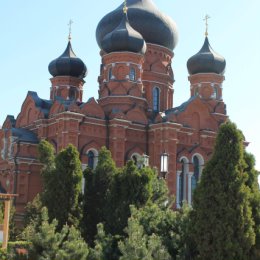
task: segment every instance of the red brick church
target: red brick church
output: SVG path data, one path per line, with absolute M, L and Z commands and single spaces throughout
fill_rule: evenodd
M 175 22 L 156 7 L 152 0 L 129 0 L 127 9 L 122 5 L 102 18 L 96 29 L 96 37 L 100 50 L 101 62 L 99 80 L 99 99 L 82 100 L 83 90 L 87 68 L 83 61 L 74 54 L 70 39 L 63 54 L 49 64 L 49 71 L 51 76 L 50 99 L 43 99 L 35 92 L 29 91 L 18 116 L 7 116 L 0 132 L 0 173 L 1 187 L 11 193 L 17 193 L 16 206 L 18 214 L 22 213 L 27 202 L 32 200 L 41 189 L 40 171 L 41 167 L 37 159 L 37 146 L 40 140 L 47 139 L 59 151 L 71 143 L 78 148 L 83 167 L 95 167 L 101 146 L 106 146 L 111 152 L 117 166 L 122 167 L 128 160 L 133 159 L 138 165 L 142 163 L 158 168 L 158 174 L 165 177 L 171 192 L 176 198 L 177 207 L 185 200 L 192 203 L 192 191 L 200 177 L 204 163 L 210 158 L 219 126 L 227 119 L 225 104 L 222 98 L 222 86 L 226 64 L 225 59 L 214 51 L 210 45 L 207 35 L 200 51 L 189 59 L 187 63 L 189 78 L 190 97 L 179 107 L 173 107 L 174 91 L 174 74 L 171 66 L 174 56 L 173 50 L 176 45 L 178 37 Z M 169 159 L 167 165 L 162 165 L 164 155 Z

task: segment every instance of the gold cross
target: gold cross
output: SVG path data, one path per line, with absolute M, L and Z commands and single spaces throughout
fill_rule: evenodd
M 68 38 L 70 42 L 71 39 L 71 29 L 73 21 L 72 22 L 71 18 L 68 24 L 69 28 L 69 35 Z
M 208 34 L 208 19 L 210 19 L 210 16 L 208 15 L 207 14 L 203 20 L 206 22 L 206 30 L 205 35 L 207 38 Z
M 127 4 L 127 0 L 124 0 L 124 4 L 123 11 L 126 15 L 127 13 L 127 9 L 128 11 Z

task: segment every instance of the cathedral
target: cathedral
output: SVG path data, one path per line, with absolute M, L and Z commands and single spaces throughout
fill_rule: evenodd
M 190 96 L 181 106 L 173 107 L 174 93 L 174 73 L 171 65 L 174 60 L 174 49 L 179 39 L 175 23 L 172 18 L 161 12 L 151 0 L 129 0 L 103 17 L 97 26 L 96 38 L 100 51 L 101 62 L 98 80 L 99 88 L 98 99 L 83 100 L 83 86 L 87 77 L 87 67 L 73 50 L 70 36 L 65 50 L 59 57 L 50 62 L 48 69 L 51 75 L 49 100 L 39 97 L 36 92 L 29 91 L 21 107 L 21 110 L 17 118 L 8 114 L 0 132 L 0 187 L 10 193 L 19 194 L 15 201 L 18 220 L 22 218 L 26 203 L 32 200 L 42 189 L 40 173 L 41 165 L 37 158 L 37 144 L 45 138 L 52 144 L 57 152 L 64 148 L 69 144 L 73 144 L 79 151 L 83 169 L 88 166 L 93 168 L 97 165 L 99 151 L 103 145 L 110 150 L 117 166 L 122 168 L 128 160 L 134 160 L 138 167 L 149 166 L 156 167 L 160 178 L 165 178 L 170 191 L 176 198 L 176 208 L 180 207 L 183 201 L 192 202 L 192 193 L 201 175 L 204 164 L 208 161 L 212 154 L 217 132 L 220 125 L 227 120 L 226 108 L 222 96 L 222 85 L 226 63 L 224 58 L 213 50 L 209 42 L 207 33 L 200 50 L 187 61 L 188 79 L 187 85 L 190 89 Z

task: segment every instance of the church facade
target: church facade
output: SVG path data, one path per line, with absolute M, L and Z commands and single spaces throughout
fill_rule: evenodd
M 17 215 L 21 217 L 27 202 L 32 200 L 42 189 L 40 175 L 41 165 L 37 159 L 37 146 L 41 139 L 45 139 L 52 143 L 57 152 L 71 144 L 78 148 L 83 167 L 96 167 L 100 147 L 105 146 L 110 150 L 118 168 L 124 166 L 127 160 L 133 159 L 137 165 L 145 163 L 157 168 L 160 176 L 162 155 L 167 155 L 168 161 L 166 179 L 170 192 L 176 196 L 176 208 L 185 200 L 191 203 L 193 190 L 200 177 L 205 162 L 210 158 L 219 126 L 227 120 L 226 109 L 222 97 L 222 88 L 226 63 L 224 58 L 211 49 L 207 35 L 200 51 L 188 60 L 187 65 L 189 76 L 190 98 L 178 107 L 173 107 L 174 93 L 174 75 L 171 64 L 174 60 L 174 49 L 178 38 L 176 26 L 172 19 L 160 11 L 151 0 L 129 0 L 127 9 L 123 4 L 108 14 L 99 22 L 96 32 L 97 42 L 100 48 L 101 62 L 99 80 L 99 99 L 91 98 L 87 101 L 82 100 L 84 80 L 87 73 L 86 64 L 73 52 L 70 38 L 64 53 L 48 65 L 51 76 L 50 99 L 41 99 L 36 92 L 29 91 L 17 118 L 8 115 L 0 131 L 0 176 L 1 186 L 9 193 L 17 193 L 16 203 Z

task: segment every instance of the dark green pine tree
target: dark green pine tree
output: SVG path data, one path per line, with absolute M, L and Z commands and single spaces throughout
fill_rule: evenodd
M 55 165 L 55 152 L 53 147 L 48 141 L 44 140 L 43 139 L 38 146 L 39 161 L 43 164 L 41 175 L 43 182 L 43 191 L 40 196 L 40 200 L 41 200 L 43 205 L 46 206 L 49 210 L 52 206 L 52 200 L 53 202 L 52 193 L 53 187 L 55 187 L 56 183 L 57 183 L 55 171 L 56 166 Z
M 119 242 L 119 249 L 122 255 L 119 259 L 122 260 L 170 260 L 171 258 L 167 250 L 164 246 L 161 239 L 158 235 L 154 234 L 150 235 L 145 235 L 143 227 L 139 223 L 137 219 L 131 217 L 128 221 L 128 225 L 126 229 L 127 236 L 124 240 Z
M 250 190 L 245 184 L 247 175 L 244 171 L 245 167 L 244 155 L 243 138 L 242 134 L 233 123 L 227 122 L 220 127 L 216 142 L 214 153 L 211 160 L 207 163 L 203 172 L 200 183 L 194 193 L 193 208 L 194 209 L 191 215 L 191 228 L 192 237 L 196 244 L 199 255 L 199 259 L 206 260 L 242 260 L 249 259 L 249 252 L 255 241 L 254 222 L 252 218 L 252 213 L 250 205 Z
M 49 214 L 51 218 L 57 218 L 60 228 L 61 227 L 66 224 L 71 225 L 78 226 L 82 215 L 82 211 L 79 204 L 80 197 L 82 189 L 82 182 L 83 176 L 81 166 L 81 162 L 79 158 L 79 154 L 76 148 L 72 145 L 68 145 L 68 147 L 60 152 L 57 156 L 55 160 L 56 168 L 55 172 L 56 178 L 56 185 L 52 188 L 53 198 L 53 205 L 54 207 L 50 210 L 49 208 Z
M 260 193 L 258 181 L 258 173 L 255 168 L 255 159 L 253 155 L 246 152 L 245 151 L 244 156 L 244 157 L 246 164 L 245 172 L 247 173 L 248 177 L 246 184 L 250 189 L 250 204 L 252 208 L 252 216 L 255 223 L 254 229 L 255 231 L 256 237 L 256 241 L 255 245 L 251 248 L 250 257 L 250 259 L 255 260 L 256 260 L 260 259 Z
M 94 170 L 87 168 L 84 173 L 85 181 L 85 186 L 83 200 L 83 216 L 82 227 L 85 239 L 87 240 L 90 245 L 93 245 L 95 236 L 97 233 L 97 224 L 104 222 L 105 218 L 105 214 L 109 195 L 109 190 L 113 176 L 117 171 L 117 169 L 109 151 L 104 147 L 102 147 L 99 153 L 98 162 L 96 169 Z
M 81 210 L 79 205 L 79 201 L 81 192 L 82 175 L 81 164 L 78 151 L 73 145 L 69 145 L 66 149 L 62 150 L 55 158 L 54 154 L 54 150 L 51 144 L 46 141 L 42 141 L 39 146 L 39 156 L 40 160 L 43 164 L 42 176 L 43 178 L 43 193 L 41 197 L 42 198 L 43 206 L 47 207 L 49 214 L 50 220 L 57 219 L 59 228 L 66 224 L 77 227 L 81 218 Z
M 128 218 L 130 217 L 130 205 L 134 205 L 138 208 L 145 206 L 147 202 L 151 201 L 153 193 L 153 179 L 157 177 L 154 171 L 149 168 L 138 169 L 132 160 L 127 162 L 126 166 L 115 174 L 112 182 L 108 198 L 107 208 L 106 206 L 105 225 L 105 230 L 113 235 L 117 234 L 122 235 L 124 234 L 124 229 L 127 225 Z
M 69 260 L 74 259 L 80 260 L 84 260 L 88 259 L 89 250 L 88 246 L 83 239 L 78 231 L 74 227 L 70 227 L 66 225 L 63 226 L 60 232 L 57 231 L 58 221 L 55 219 L 50 222 L 48 216 L 48 212 L 46 207 L 42 207 L 40 218 L 40 225 L 36 230 L 33 222 L 31 225 L 27 226 L 27 231 L 25 235 L 25 239 L 30 242 L 29 251 L 29 259 L 34 260 L 42 259 Z

